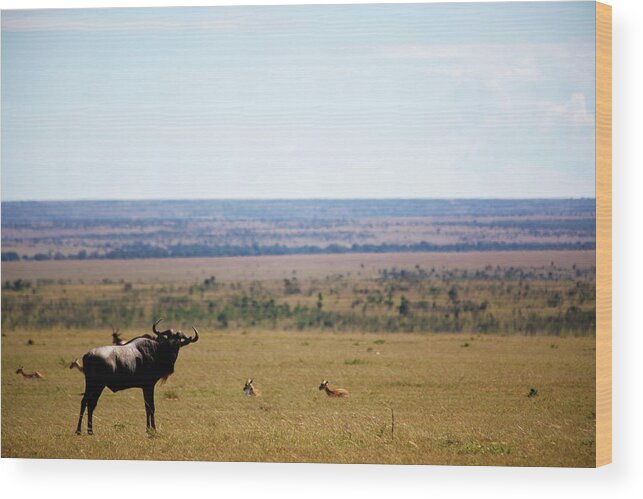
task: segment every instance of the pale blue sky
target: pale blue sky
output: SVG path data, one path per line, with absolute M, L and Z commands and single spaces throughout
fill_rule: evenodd
M 72 199 L 235 198 L 442 198 L 595 197 L 594 126 L 595 111 L 594 2 L 536 3 L 441 4 L 52 10 L 2 11 L 2 200 Z

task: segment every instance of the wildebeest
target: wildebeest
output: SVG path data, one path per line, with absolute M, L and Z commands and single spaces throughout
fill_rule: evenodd
M 94 348 L 83 356 L 83 370 L 85 377 L 85 391 L 82 399 L 76 435 L 81 434 L 81 426 L 85 408 L 88 410 L 87 431 L 92 434 L 92 416 L 98 400 L 105 386 L 114 392 L 130 388 L 139 388 L 143 390 L 148 428 L 155 429 L 154 408 L 154 386 L 161 379 L 167 379 L 174 371 L 174 367 L 180 348 L 198 341 L 200 335 L 194 326 L 195 337 L 188 337 L 180 331 L 175 332 L 171 329 L 161 332 L 157 331 L 158 319 L 151 328 L 157 337 L 146 335 L 135 338 L 122 345 L 113 345 Z
M 327 380 L 323 380 L 319 387 L 319 390 L 325 390 L 326 394 L 331 397 L 344 397 L 349 395 L 349 392 L 343 388 L 331 389 L 328 385 L 329 382 Z

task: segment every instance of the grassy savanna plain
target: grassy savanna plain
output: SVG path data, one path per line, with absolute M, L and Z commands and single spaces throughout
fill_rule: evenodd
M 63 367 L 60 359 L 73 357 L 106 338 L 105 331 L 50 331 L 11 334 L 3 338 L 2 387 L 2 457 L 307 462 L 556 466 L 592 466 L 594 462 L 594 338 L 564 338 L 480 335 L 286 333 L 270 331 L 202 331 L 201 341 L 182 350 L 173 376 L 157 389 L 157 433 L 146 434 L 142 391 L 134 389 L 114 394 L 105 390 L 94 415 L 94 436 L 73 435 L 83 386 L 81 374 Z M 316 388 L 324 378 L 351 391 L 349 399 L 331 399 Z M 17 365 L 40 368 L 46 376 L 43 380 L 24 379 L 14 373 Z M 252 376 L 263 395 L 256 398 L 245 397 L 241 389 L 246 378 Z M 539 390 L 536 397 L 527 397 L 532 388 Z
M 593 466 L 595 449 L 595 339 L 591 321 L 578 330 L 565 330 L 566 318 L 591 317 L 595 306 L 594 251 L 447 254 L 327 255 L 252 258 L 119 261 L 3 262 L 2 319 L 2 457 L 311 462 L 552 466 Z M 157 433 L 147 435 L 141 390 L 103 393 L 94 416 L 95 436 L 73 435 L 83 387 L 83 375 L 65 365 L 94 346 L 110 343 L 111 322 L 128 338 L 145 333 L 158 313 L 166 319 L 164 324 L 187 331 L 192 324 L 199 326 L 202 340 L 181 350 L 174 375 L 156 390 Z M 331 399 L 317 389 L 323 378 L 351 392 L 349 399 Z M 247 399 L 241 390 L 246 377 L 253 377 L 263 396 Z M 19 366 L 44 373 L 44 380 L 24 379 L 14 373 Z M 555 335 L 543 330 L 513 331 L 522 316 L 526 325 L 558 328 Z M 69 320 L 80 311 L 86 327 Z M 441 324 L 445 331 L 437 334 L 426 324 Z M 127 324 L 118 315 L 123 309 L 130 315 Z

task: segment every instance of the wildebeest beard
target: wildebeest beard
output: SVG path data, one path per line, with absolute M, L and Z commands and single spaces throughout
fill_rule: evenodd
M 163 384 L 174 372 L 175 363 L 178 357 L 179 350 L 181 346 L 179 342 L 173 339 L 168 339 L 160 335 L 159 337 L 149 342 L 142 343 L 140 347 L 158 359 L 158 373 L 159 379 Z

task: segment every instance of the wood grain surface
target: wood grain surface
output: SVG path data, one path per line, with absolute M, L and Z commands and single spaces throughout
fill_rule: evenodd
M 611 289 L 612 249 L 612 229 L 611 225 L 612 209 L 612 136 L 611 100 L 612 88 L 611 61 L 612 41 L 611 6 L 597 3 L 596 8 L 596 154 L 597 252 L 597 271 L 596 374 L 596 465 L 601 466 L 612 462 L 612 293 Z

